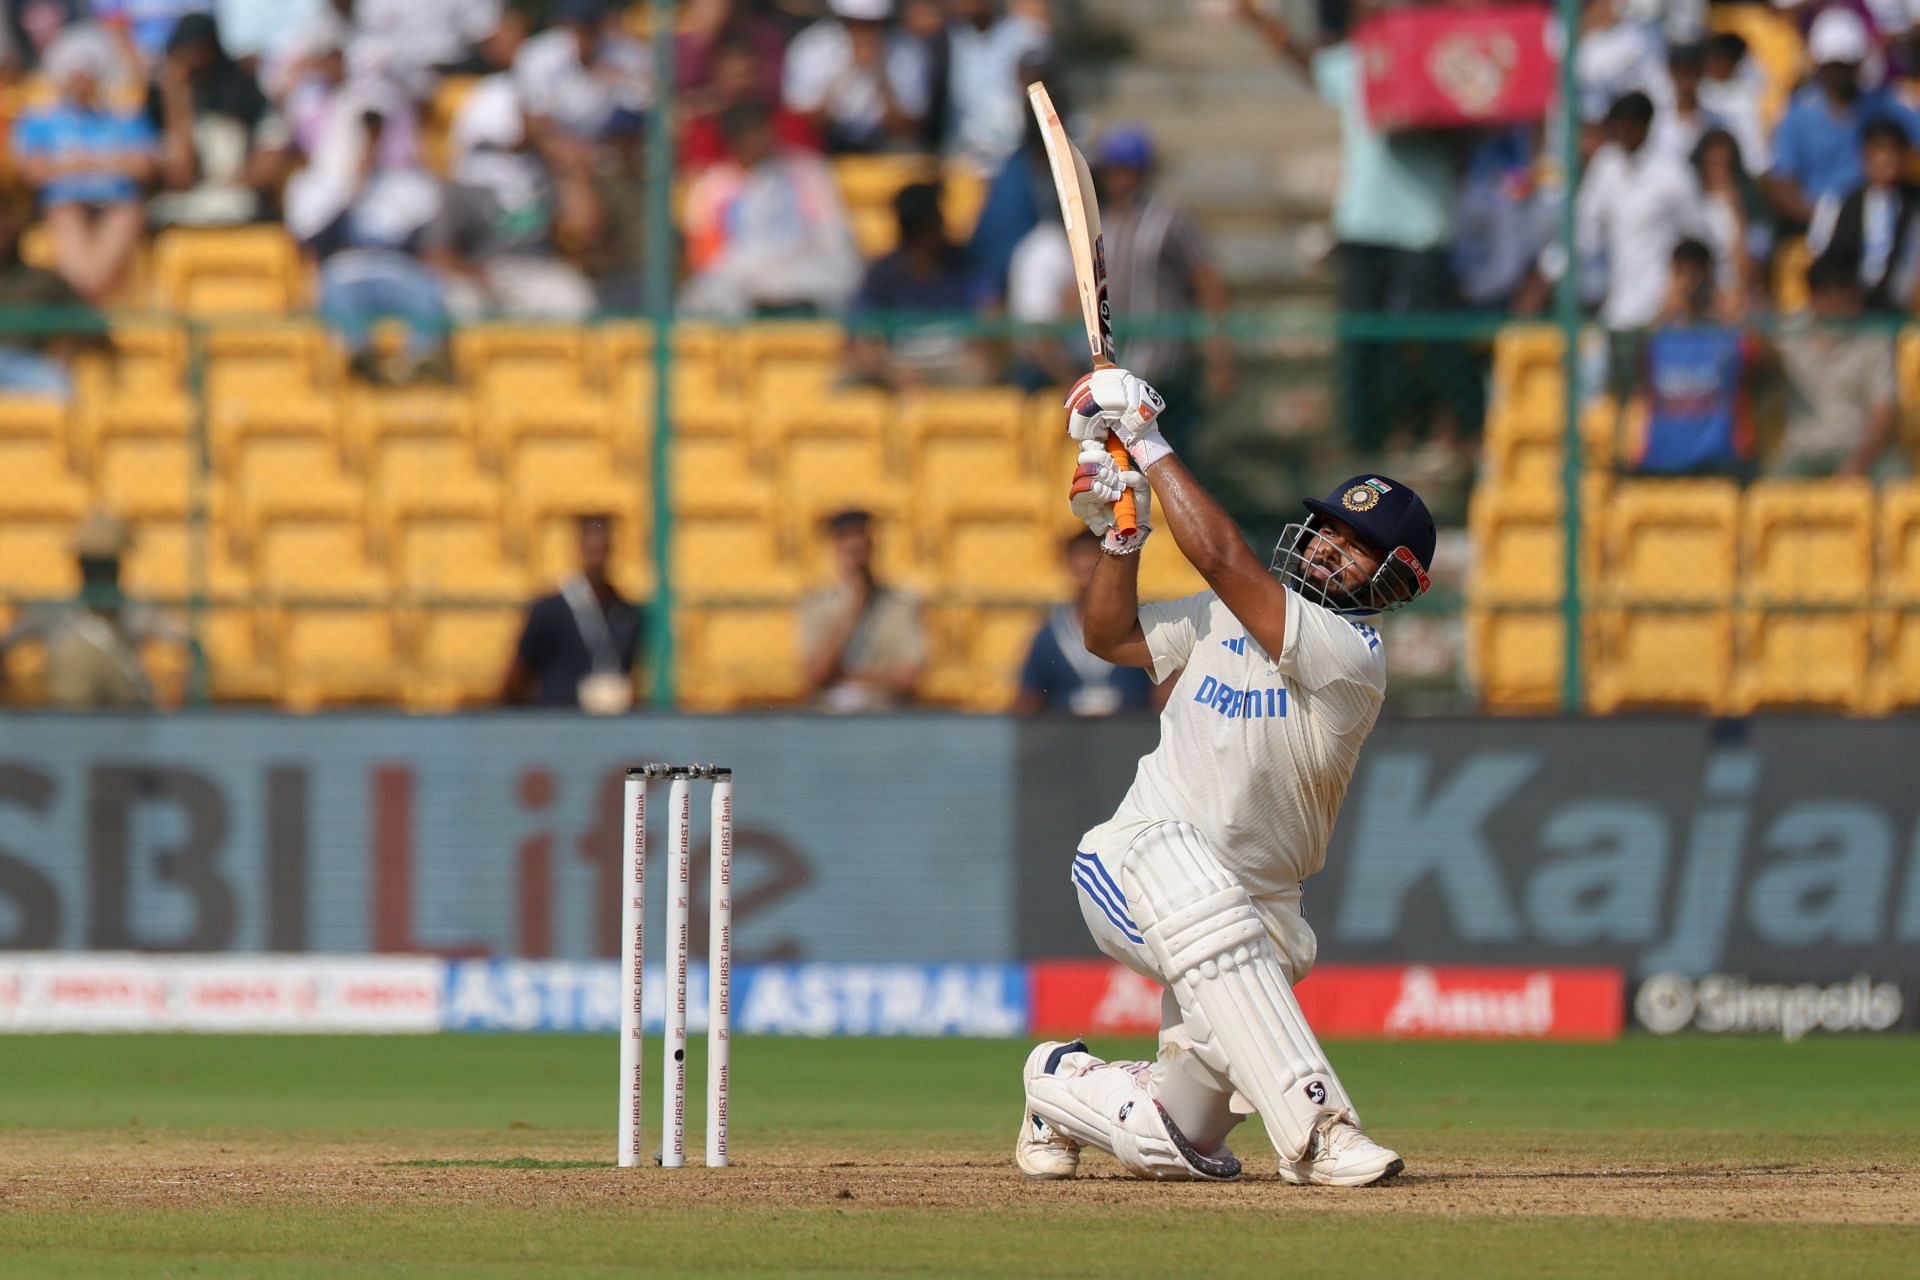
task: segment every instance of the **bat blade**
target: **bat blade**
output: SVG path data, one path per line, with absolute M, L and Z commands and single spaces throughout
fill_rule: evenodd
M 1107 272 L 1097 199 L 1089 166 L 1070 138 L 1043 83 L 1036 82 L 1028 86 L 1029 101 L 1040 125 L 1075 273 L 1076 285 L 1092 363 L 1096 369 L 1115 366 L 1118 362 L 1112 334 Z M 1122 536 L 1131 536 L 1138 528 L 1137 505 L 1130 491 L 1116 503 L 1114 515 Z M 1119 439 L 1109 432 L 1108 451 L 1122 469 L 1132 470 L 1132 463 Z

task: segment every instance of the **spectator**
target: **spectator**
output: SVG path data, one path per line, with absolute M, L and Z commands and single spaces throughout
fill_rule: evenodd
M 1730 314 L 1745 315 L 1751 295 L 1759 281 L 1760 266 L 1770 259 L 1773 239 L 1770 222 L 1733 135 L 1724 129 L 1712 129 L 1702 138 L 1691 160 L 1702 194 L 1703 237 L 1716 259 L 1716 289 Z
M 1891 120 L 1878 120 L 1868 125 L 1863 136 L 1863 186 L 1843 198 L 1825 197 L 1816 205 L 1806 244 L 1816 259 L 1830 256 L 1856 270 L 1869 311 L 1906 312 L 1914 300 L 1920 236 L 1915 234 L 1915 220 L 1920 217 L 1920 189 L 1904 177 L 1910 151 L 1905 130 Z
M 647 306 L 645 285 L 648 262 L 648 238 L 653 209 L 648 193 L 644 131 L 632 130 L 616 136 L 593 150 L 589 158 L 589 181 L 593 197 L 586 216 L 591 220 L 582 228 L 578 263 L 591 279 L 598 309 L 604 312 L 635 313 Z
M 879 582 L 873 572 L 873 516 L 865 510 L 842 510 L 828 519 L 825 528 L 833 543 L 834 581 L 804 598 L 800 606 L 800 644 L 804 676 L 809 695 L 821 710 L 843 713 L 889 710 L 911 701 L 926 661 L 927 645 L 919 602 Z
M 840 311 L 859 284 L 860 263 L 833 173 L 820 156 L 780 146 L 766 109 L 755 107 L 730 111 L 722 124 L 735 160 L 709 168 L 689 187 L 685 223 L 691 273 L 682 298 L 691 312 L 737 318 L 758 312 L 794 314 Z
M 904 33 L 889 33 L 887 24 L 893 10 L 892 0 L 831 0 L 831 14 L 796 35 L 785 56 L 783 99 L 787 107 L 811 118 L 831 153 L 914 150 L 924 144 L 930 103 L 932 64 L 927 44 Z
M 1531 129 L 1518 127 L 1484 132 L 1470 150 L 1456 215 L 1452 264 L 1463 300 L 1471 306 L 1505 310 L 1552 236 L 1553 211 L 1542 197 L 1535 176 Z
M 1893 462 L 1887 456 L 1895 439 L 1899 416 L 1894 333 L 1859 327 L 1864 300 L 1855 266 L 1831 255 L 1815 262 L 1808 272 L 1812 318 L 1787 321 L 1777 344 L 1788 387 L 1788 423 L 1769 472 L 1779 476 L 1868 475 Z
M 1342 175 L 1333 215 L 1333 230 L 1338 242 L 1338 306 L 1344 313 L 1417 312 L 1446 309 L 1453 302 L 1449 257 L 1457 199 L 1452 158 L 1445 143 L 1432 134 L 1381 132 L 1368 121 L 1357 57 L 1351 42 L 1334 43 L 1315 51 L 1255 0 L 1241 0 L 1242 10 L 1276 50 L 1296 64 L 1340 116 Z M 1338 365 L 1347 436 L 1354 446 L 1369 452 L 1382 445 L 1395 399 L 1405 400 L 1406 354 L 1380 342 L 1346 339 L 1340 346 Z M 1356 19 L 1366 10 L 1354 5 Z
M 191 14 L 204 16 L 212 12 L 215 0 L 91 0 L 92 19 L 119 33 L 147 70 L 157 68 L 165 55 L 169 41 L 181 20 Z
M 1016 250 L 1039 224 L 1058 220 L 1059 215 L 1043 133 L 1036 118 L 1028 111 L 1022 145 L 1003 160 L 991 179 L 967 246 L 980 271 L 984 293 L 999 296 L 1012 287 L 1010 274 Z M 1052 85 L 1056 82 L 1049 62 L 1035 61 L 1023 68 L 1023 75 Z M 1052 89 L 1053 102 L 1064 120 L 1072 115 L 1063 86 Z
M 1765 126 L 1764 106 L 1767 84 L 1765 75 L 1747 55 L 1746 40 L 1731 31 L 1713 34 L 1704 46 L 1701 80 L 1698 91 L 1701 106 L 1724 125 L 1738 143 L 1742 163 L 1749 174 L 1766 173 L 1771 167 L 1771 153 Z
M 1031 4 L 1002 6 L 999 0 L 949 0 L 949 118 L 948 153 L 963 160 L 984 175 L 993 173 L 1003 160 L 1019 147 L 1029 110 L 1020 73 L 1021 65 L 1045 53 L 1051 40 L 1048 27 Z
M 123 523 L 104 512 L 93 512 L 78 525 L 73 543 L 81 584 L 77 597 L 64 604 L 31 609 L 0 640 L 0 685 L 4 685 L 6 652 L 24 643 L 37 643 L 44 649 L 48 700 L 52 707 L 65 711 L 120 710 L 152 707 L 155 694 L 140 661 L 139 647 L 152 641 L 188 646 L 185 635 L 158 613 L 126 597 L 120 585 L 121 562 L 132 541 Z
M 612 517 L 589 514 L 579 520 L 580 572 L 532 603 L 502 686 L 502 702 L 511 705 L 577 709 L 596 715 L 621 714 L 632 708 L 639 643 L 645 626 L 641 608 L 623 598 L 607 576 L 612 547 Z
M 678 24 L 676 46 L 676 87 L 682 95 L 695 95 L 713 80 L 715 55 L 722 46 L 739 41 L 755 52 L 754 101 L 765 106 L 780 101 L 786 37 L 779 24 L 755 12 L 741 12 L 744 6 L 736 0 L 688 0 Z
M 734 159 L 721 124 L 729 111 L 767 106 L 758 98 L 757 55 L 752 45 L 743 39 L 729 37 L 713 52 L 711 80 L 676 108 L 686 112 L 681 143 L 681 170 L 689 176 L 722 161 Z M 780 146 L 803 150 L 820 150 L 820 141 L 810 120 L 782 104 L 771 107 L 770 118 Z
M 12 149 L 21 175 L 36 192 L 50 234 L 57 271 L 86 301 L 105 303 L 116 291 L 146 227 L 141 193 L 154 172 L 155 133 L 143 114 L 113 107 L 112 94 L 124 69 L 112 38 L 100 27 L 84 25 L 67 29 L 47 50 L 46 71 L 58 94 L 53 104 L 28 111 L 14 127 Z
M 1701 103 L 1699 93 L 1703 75 L 1704 51 L 1698 44 L 1671 47 L 1667 53 L 1665 76 L 1656 83 L 1656 120 L 1648 145 L 1683 165 L 1689 163 L 1700 140 L 1707 131 L 1728 123 L 1717 118 Z
M 963 321 L 976 304 L 977 277 L 967 251 L 949 241 L 940 205 L 941 187 L 933 183 L 911 183 L 901 189 L 893 200 L 900 231 L 900 246 L 871 264 L 851 308 L 850 356 L 855 367 L 867 378 L 901 391 L 923 384 L 953 385 L 978 384 L 989 379 L 989 360 L 980 343 L 955 330 L 955 316 Z M 915 312 L 927 318 L 910 326 L 902 322 Z
M 0 9 L 0 66 L 10 72 L 44 65 L 44 55 L 65 28 L 87 18 L 90 12 L 88 0 L 17 0 Z
M 428 232 L 424 257 L 443 273 L 450 310 L 462 320 L 488 314 L 574 320 L 588 316 L 596 306 L 593 289 L 578 269 L 558 255 L 556 239 L 581 244 L 599 222 L 588 151 L 578 147 L 559 150 L 560 164 L 550 168 L 533 150 L 512 78 L 497 75 L 484 81 L 471 92 L 450 132 L 455 159 L 436 223 Z
M 1744 477 L 1751 456 L 1753 435 L 1748 397 L 1761 353 L 1754 339 L 1716 314 L 1713 252 L 1700 240 L 1682 240 L 1672 252 L 1668 300 L 1659 325 L 1646 338 L 1640 410 L 1646 419 L 1645 439 L 1631 469 L 1644 474 Z
M 151 202 L 150 217 L 159 225 L 226 226 L 264 218 L 290 167 L 290 137 L 284 120 L 273 111 L 254 77 L 232 60 L 222 47 L 214 19 L 205 13 L 188 13 L 173 29 L 149 104 L 149 114 L 162 131 L 161 176 L 165 191 Z
M 366 381 L 405 384 L 425 375 L 445 376 L 442 346 L 450 321 L 440 278 L 418 257 L 441 206 L 440 189 L 432 177 L 410 163 L 391 164 L 382 145 L 386 122 L 378 112 L 367 112 L 352 122 L 353 133 L 336 136 L 288 186 L 288 228 L 319 262 L 319 311 L 348 350 L 353 370 Z M 375 322 L 390 318 L 403 321 L 409 335 L 393 364 L 381 365 L 372 342 Z
M 19 257 L 18 230 L 23 218 L 11 207 L 0 214 L 0 312 L 34 316 L 37 322 L 26 328 L 0 332 L 0 394 L 66 399 L 71 395 L 70 357 L 82 345 L 104 345 L 107 323 L 60 274 L 24 264 Z
M 417 100 L 429 99 L 441 72 L 482 74 L 494 69 L 475 53 L 507 20 L 507 9 L 502 0 L 354 0 L 351 13 L 355 35 L 349 50 L 349 67 L 353 76 L 382 75 L 396 80 Z
M 1091 717 L 1146 710 L 1154 704 L 1155 687 L 1145 669 L 1117 667 L 1087 652 L 1082 633 L 1082 619 L 1095 568 L 1102 554 L 1098 537 L 1084 530 L 1069 537 L 1063 547 L 1064 563 L 1073 585 L 1073 599 L 1054 608 L 1033 638 L 1021 674 L 1013 712 L 1020 715 L 1051 713 Z
M 225 47 L 236 60 L 257 76 L 262 76 L 267 59 L 285 42 L 289 32 L 298 32 L 329 9 L 328 0 L 215 0 L 213 10 Z
M 1678 242 L 1704 233 L 1699 187 L 1690 168 L 1647 145 L 1655 110 L 1647 95 L 1632 92 L 1616 102 L 1606 118 L 1607 142 L 1595 155 L 1580 186 L 1576 205 L 1576 242 L 1583 261 L 1604 255 L 1606 288 L 1600 316 L 1611 333 L 1611 362 L 1615 391 L 1624 398 L 1639 364 L 1639 333 L 1657 319 L 1670 293 L 1669 271 Z
M 1101 139 L 1092 166 L 1098 190 L 1106 259 L 1110 273 L 1110 302 L 1116 314 L 1132 319 L 1187 315 L 1199 310 L 1217 321 L 1229 307 L 1226 288 L 1199 225 L 1159 196 L 1152 184 L 1157 162 L 1149 135 L 1137 128 L 1118 128 Z M 1129 338 L 1124 349 L 1128 366 L 1163 392 L 1169 408 L 1158 424 L 1171 438 L 1189 432 L 1207 405 L 1220 403 L 1232 390 L 1234 373 L 1231 343 L 1220 337 L 1198 344 L 1178 336 Z
M 283 57 L 273 76 L 270 93 L 287 120 L 291 143 L 297 154 L 310 160 L 325 144 L 324 135 L 331 129 L 358 128 L 362 114 L 375 110 L 383 120 L 381 163 L 392 168 L 419 162 L 419 133 L 414 103 L 398 85 L 383 77 L 365 75 L 349 80 L 345 53 L 347 29 L 328 14 L 296 31 L 282 46 Z
M 1581 119 L 1586 122 L 1601 120 L 1612 103 L 1632 92 L 1655 94 L 1662 80 L 1663 33 L 1653 20 L 1659 14 L 1646 12 L 1633 0 L 1590 0 L 1581 8 L 1579 41 L 1574 65 Z
M 1808 225 L 1818 201 L 1827 197 L 1844 197 L 1862 184 L 1861 139 L 1866 125 L 1879 118 L 1895 119 L 1911 136 L 1917 127 L 1913 113 L 1883 89 L 1867 90 L 1862 87 L 1861 65 L 1870 56 L 1871 46 L 1866 26 L 1857 14 L 1845 8 L 1828 8 L 1815 19 L 1808 41 L 1808 54 L 1816 68 L 1812 82 L 1798 92 L 1773 135 L 1773 165 L 1764 182 L 1765 192 L 1784 223 L 1796 228 Z
M 1019 341 L 1009 379 L 1029 392 L 1070 385 L 1084 372 L 1089 354 L 1085 339 L 1080 336 L 1078 288 L 1069 243 L 1057 211 L 1057 199 L 1049 188 L 1044 192 L 1045 212 L 1014 248 L 1005 283 L 1007 315 L 1014 321 L 1026 325 L 1070 326 L 1075 336 L 1065 338 L 1051 335 L 1037 336 Z
M 544 144 L 555 131 L 577 140 L 592 141 L 639 128 L 650 95 L 651 59 L 647 48 L 612 29 L 604 0 L 560 0 L 553 9 L 553 27 L 526 40 L 514 58 L 512 74 L 533 136 Z

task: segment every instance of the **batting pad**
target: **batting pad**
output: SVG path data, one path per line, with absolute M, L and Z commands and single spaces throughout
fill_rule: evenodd
M 1226 872 L 1193 826 L 1170 822 L 1153 826 L 1135 841 L 1120 865 L 1123 891 L 1150 952 L 1180 1003 L 1190 1035 L 1213 1042 L 1224 1055 L 1228 1078 L 1264 1118 L 1279 1154 L 1290 1163 L 1304 1159 L 1315 1128 L 1326 1117 L 1352 1112 L 1353 1107 L 1295 999 L 1279 954 L 1245 889 Z
M 1228 1180 L 1240 1175 L 1240 1163 L 1228 1152 L 1209 1157 L 1196 1152 L 1152 1097 L 1143 1080 L 1147 1063 L 1107 1063 L 1087 1053 L 1066 1054 L 1054 1074 L 1039 1075 L 1028 1083 L 1027 1107 L 1061 1134 L 1079 1143 L 1109 1152 L 1134 1176 L 1160 1180 Z

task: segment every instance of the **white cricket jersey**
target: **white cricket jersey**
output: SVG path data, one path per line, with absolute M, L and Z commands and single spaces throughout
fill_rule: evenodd
M 1300 882 L 1319 870 L 1362 744 L 1376 721 L 1385 693 L 1385 666 L 1378 631 L 1305 600 L 1289 588 L 1283 652 L 1271 659 L 1212 591 L 1139 609 L 1156 683 L 1181 670 L 1161 718 L 1161 743 L 1140 761 L 1134 783 L 1113 818 L 1084 835 L 1082 849 L 1119 853 L 1150 823 L 1177 819 L 1198 828 L 1222 863 L 1256 897 L 1298 903 Z

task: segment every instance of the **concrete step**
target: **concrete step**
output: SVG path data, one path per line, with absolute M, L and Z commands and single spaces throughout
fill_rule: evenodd
M 1266 66 L 1240 69 L 1176 70 L 1134 63 L 1112 69 L 1105 87 L 1106 101 L 1156 116 L 1189 111 L 1258 116 L 1279 124 L 1298 104 L 1315 99 L 1299 79 L 1277 68 Z

